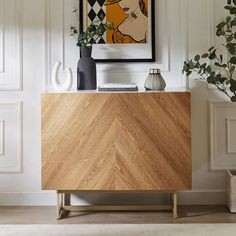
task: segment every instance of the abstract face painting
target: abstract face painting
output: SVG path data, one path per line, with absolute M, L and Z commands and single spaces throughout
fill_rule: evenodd
M 80 13 L 82 25 L 84 30 L 93 23 L 97 25 L 108 23 L 113 23 L 113 30 L 107 30 L 103 36 L 94 38 L 93 55 L 97 62 L 154 62 L 155 60 L 155 0 L 80 0 Z
M 112 22 L 114 26 L 114 30 L 107 31 L 105 35 L 101 38 L 97 39 L 96 43 L 117 44 L 144 44 L 148 42 L 148 0 L 91 0 L 87 0 L 87 26 L 96 21 L 100 21 L 104 23 Z

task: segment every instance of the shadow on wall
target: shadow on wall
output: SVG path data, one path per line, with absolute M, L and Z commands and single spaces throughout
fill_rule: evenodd
M 136 204 L 138 205 L 147 204 L 168 204 L 168 194 L 162 193 L 163 194 L 157 193 L 137 193 L 85 193 L 81 193 L 83 194 L 76 195 L 72 195 L 71 199 L 71 203 L 74 204 L 96 205 L 103 204 L 111 204 L 115 205 L 120 204 L 128 204 L 132 205 Z
M 103 70 L 100 70 L 100 64 L 97 64 L 98 72 L 98 85 L 102 83 L 117 83 L 118 80 L 120 84 L 121 83 L 130 83 L 135 82 L 132 78 L 132 71 L 130 71 L 127 65 L 123 64 L 119 64 L 119 65 L 119 70 L 117 70 L 117 65 L 115 64 L 102 65 Z M 120 69 L 121 67 L 122 69 L 121 71 Z

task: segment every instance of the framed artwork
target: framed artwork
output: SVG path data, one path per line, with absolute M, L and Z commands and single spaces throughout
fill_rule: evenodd
M 93 39 L 95 43 L 93 46 L 93 58 L 98 62 L 155 62 L 155 0 L 80 0 L 80 16 L 81 30 L 85 30 L 90 25 L 97 22 L 106 23 L 113 23 L 114 29 L 112 30 L 107 30 L 102 37 Z

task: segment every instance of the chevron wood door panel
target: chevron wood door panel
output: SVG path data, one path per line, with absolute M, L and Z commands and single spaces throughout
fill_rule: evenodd
M 168 190 L 187 189 L 191 188 L 191 166 L 190 109 L 190 94 L 176 93 L 150 93 L 144 94 L 140 93 L 135 95 L 131 94 L 124 94 L 118 95 L 117 119 L 116 157 L 118 169 L 118 179 L 117 188 L 127 190 L 131 189 L 154 190 Z
M 190 93 L 63 93 L 59 94 L 45 93 L 42 97 L 42 189 L 75 190 L 131 191 L 160 190 L 175 190 L 191 188 L 191 144 L 190 121 Z
M 42 98 L 42 183 L 43 189 L 58 189 L 62 190 L 91 189 L 110 189 L 114 188 L 115 148 L 115 123 L 114 96 L 111 94 L 89 94 L 44 94 Z

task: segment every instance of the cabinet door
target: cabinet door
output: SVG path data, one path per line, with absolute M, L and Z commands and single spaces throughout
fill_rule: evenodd
M 190 93 L 138 93 L 136 94 L 121 94 L 117 95 L 117 127 L 116 150 L 116 161 L 117 165 L 116 188 L 126 190 L 170 190 L 191 189 L 191 143 L 190 104 Z
M 190 125 L 190 93 L 119 93 L 115 94 L 105 93 L 77 93 L 73 94 L 43 94 L 42 99 L 42 189 L 74 190 L 119 190 L 123 191 L 130 190 L 136 191 L 151 190 L 174 190 L 191 188 L 191 148 Z
M 116 132 L 114 102 L 114 97 L 112 94 L 83 93 L 68 94 L 43 94 L 42 97 L 42 189 L 73 190 L 85 190 L 114 189 L 115 133 Z

